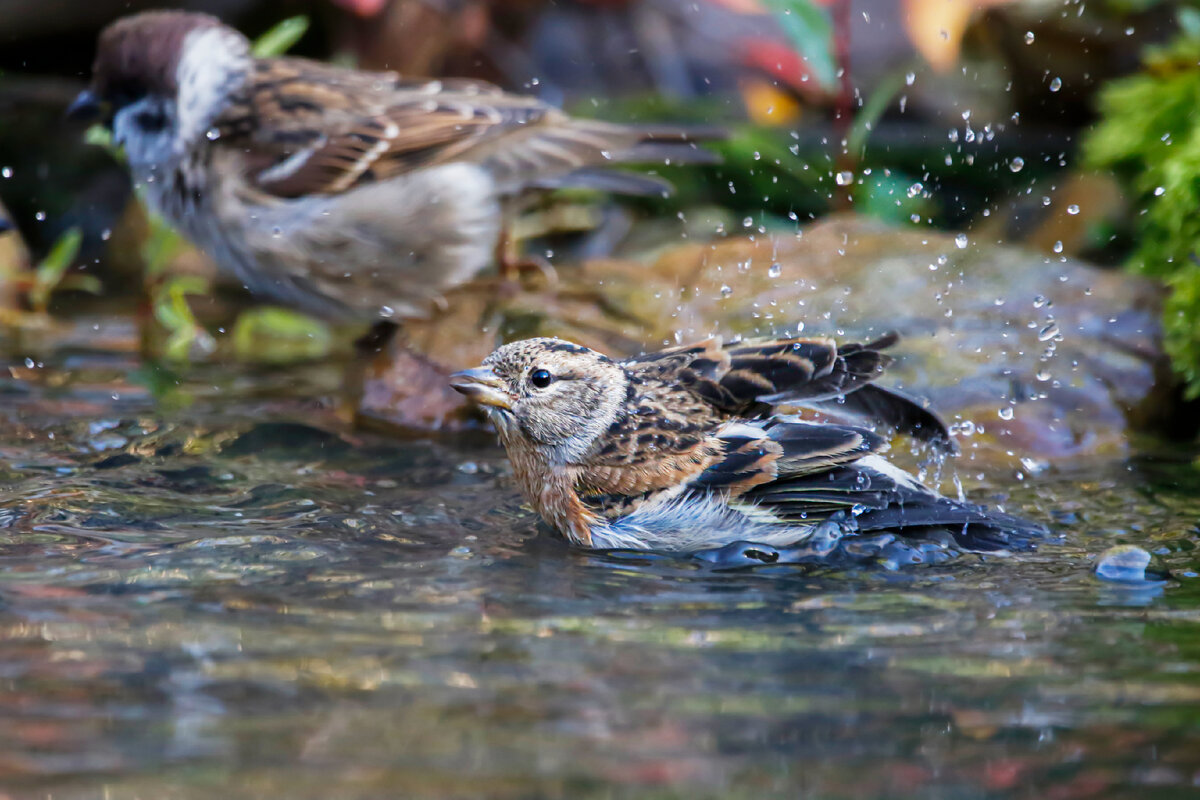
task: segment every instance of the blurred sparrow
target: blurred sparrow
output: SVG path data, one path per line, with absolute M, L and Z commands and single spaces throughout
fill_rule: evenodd
M 864 428 L 773 415 L 778 405 L 816 406 L 891 426 L 950 450 L 948 433 L 937 417 L 907 397 L 871 383 L 891 360 L 879 351 L 895 342 L 894 334 L 866 345 L 843 345 L 826 338 L 764 340 L 725 344 L 719 338 L 617 362 L 593 350 L 556 339 L 532 339 L 500 347 L 477 368 L 453 375 L 454 387 L 486 408 L 509 455 L 522 493 L 544 519 L 574 543 L 583 547 L 697 551 L 743 541 L 784 547 L 805 540 L 824 522 L 841 532 L 899 530 L 916 536 L 944 530 L 971 550 L 1024 546 L 1041 528 L 1022 520 L 940 496 L 875 454 L 885 446 L 882 438 Z
M 392 73 L 366 73 L 293 58 L 255 59 L 245 36 L 202 13 L 145 12 L 116 21 L 101 33 L 91 84 L 69 109 L 73 117 L 106 113 L 116 141 L 123 146 L 135 180 L 153 207 L 251 290 L 311 313 L 335 319 L 388 319 L 424 313 L 442 290 L 468 280 L 493 261 L 505 211 L 517 195 L 532 188 L 587 187 L 626 193 L 661 193 L 670 186 L 659 178 L 602 169 L 621 161 L 711 161 L 681 130 L 651 130 L 572 118 L 537 99 L 504 93 L 489 84 L 467 81 L 407 81 Z

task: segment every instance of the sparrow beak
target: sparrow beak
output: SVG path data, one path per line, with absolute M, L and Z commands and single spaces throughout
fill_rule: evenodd
M 509 397 L 500 378 L 489 367 L 480 367 L 451 374 L 451 387 L 482 406 L 488 406 L 508 410 L 512 408 Z
M 65 118 L 72 121 L 94 121 L 100 117 L 102 109 L 102 103 L 95 93 L 89 89 L 85 89 L 77 96 L 67 109 L 65 113 Z

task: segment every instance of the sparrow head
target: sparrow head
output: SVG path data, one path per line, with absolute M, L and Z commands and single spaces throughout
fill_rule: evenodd
M 91 84 L 71 104 L 67 115 L 76 118 L 102 118 L 112 126 L 115 141 L 125 146 L 131 164 L 156 164 L 183 151 L 206 132 L 250 70 L 252 59 L 248 40 L 210 15 L 175 11 L 154 11 L 123 18 L 108 26 L 100 35 Z
M 505 345 L 488 356 L 481 367 L 452 375 L 452 387 L 486 408 L 507 448 L 532 448 L 539 452 L 546 464 L 555 465 L 578 462 L 617 418 L 627 395 L 629 377 L 621 366 L 603 354 L 559 339 L 537 338 Z

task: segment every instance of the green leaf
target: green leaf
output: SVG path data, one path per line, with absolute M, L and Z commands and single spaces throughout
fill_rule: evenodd
M 824 88 L 834 88 L 837 78 L 837 65 L 833 54 L 832 25 L 829 15 L 810 0 L 767 0 L 767 5 L 773 12 L 780 26 L 798 51 L 804 58 L 813 78 Z
M 78 253 L 82 242 L 82 231 L 77 227 L 73 227 L 60 236 L 42 262 L 37 266 L 34 276 L 34 283 L 29 293 L 30 304 L 35 310 L 44 311 L 48 304 L 50 296 L 59 286 Z
M 59 283 L 57 288 L 84 292 L 95 295 L 100 295 L 103 291 L 103 284 L 98 278 L 92 275 L 78 274 L 66 275 Z
M 258 58 L 266 58 L 282 55 L 291 49 L 307 31 L 310 23 L 307 16 L 301 15 L 282 20 L 263 34 L 254 42 L 252 49 L 253 55 Z
M 187 300 L 188 295 L 205 293 L 208 289 L 208 283 L 202 277 L 185 275 L 173 277 L 161 284 L 152 301 L 152 308 L 155 317 L 169 332 L 164 348 L 164 357 L 174 361 L 187 361 L 192 352 L 193 346 L 198 343 L 206 347 L 211 347 L 211 338 L 196 319 Z
M 855 116 L 851 130 L 847 138 L 847 152 L 861 157 L 871 131 L 889 107 L 893 98 L 905 85 L 905 70 L 895 70 L 881 80 L 876 88 Z
M 161 217 L 150 214 L 150 232 L 140 249 L 147 277 L 154 278 L 162 275 L 168 265 L 184 246 L 183 238 Z
M 321 358 L 329 354 L 332 347 L 333 337 L 327 325 L 320 321 L 293 311 L 276 307 L 263 307 L 250 310 L 240 315 L 233 329 L 234 352 L 239 359 L 249 361 L 280 363 Z

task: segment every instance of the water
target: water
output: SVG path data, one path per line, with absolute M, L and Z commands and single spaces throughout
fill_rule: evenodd
M 1061 538 L 1033 554 L 1010 557 L 963 556 L 939 566 L 813 570 L 779 566 L 724 572 L 693 561 L 596 555 L 572 550 L 540 528 L 511 492 L 504 458 L 490 435 L 386 437 L 345 429 L 330 401 L 338 377 L 318 366 L 301 372 L 197 373 L 181 386 L 147 379 L 131 358 L 74 356 L 0 371 L 0 691 L 0 785 L 8 796 L 69 798 L 686 797 L 1127 797 L 1200 785 L 1200 584 L 1194 577 L 1200 478 L 1185 454 L 1099 464 L 975 490 L 1053 524 Z M 1105 583 L 1092 574 L 1093 557 L 1115 544 L 1139 544 L 1173 573 L 1167 583 Z M 141 386 L 171 386 L 161 403 Z

